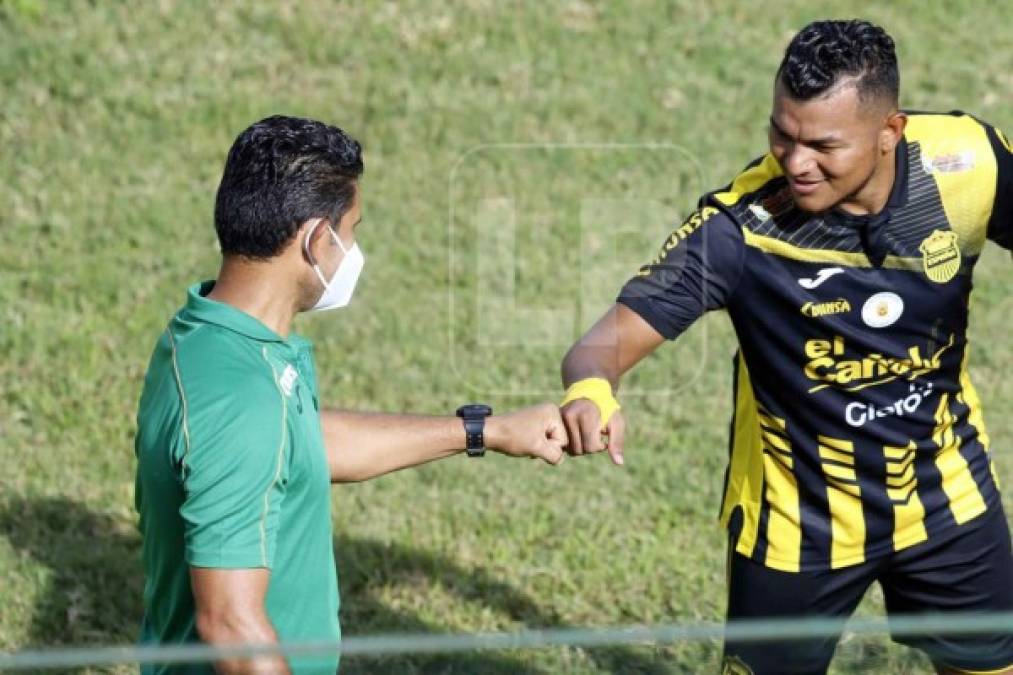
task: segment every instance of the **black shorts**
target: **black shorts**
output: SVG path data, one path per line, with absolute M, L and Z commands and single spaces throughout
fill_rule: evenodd
M 939 541 L 930 540 L 881 559 L 836 570 L 794 573 L 770 569 L 739 554 L 730 555 L 728 619 L 732 620 L 798 616 L 850 617 L 873 581 L 881 583 L 888 615 L 948 612 L 1013 612 L 1013 559 L 1009 527 L 1001 508 L 992 508 L 990 512 L 955 529 L 954 534 Z M 725 643 L 725 673 L 794 675 L 825 674 L 840 636 L 821 640 Z M 1013 665 L 1013 633 L 1000 634 L 896 636 L 894 640 L 925 651 L 935 663 L 966 671 L 996 671 Z

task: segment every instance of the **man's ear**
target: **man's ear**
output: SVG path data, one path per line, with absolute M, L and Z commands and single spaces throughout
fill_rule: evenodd
M 907 122 L 907 115 L 900 111 L 895 111 L 888 116 L 884 126 L 880 133 L 880 150 L 885 154 L 892 153 L 902 139 Z
M 298 235 L 300 242 L 301 254 L 312 264 L 316 264 L 318 257 L 314 251 L 321 239 L 325 234 L 327 219 L 323 218 L 313 218 L 304 222 L 300 227 Z

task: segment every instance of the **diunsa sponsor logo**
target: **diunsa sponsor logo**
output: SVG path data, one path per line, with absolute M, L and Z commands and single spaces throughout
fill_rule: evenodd
M 800 309 L 801 313 L 805 316 L 812 318 L 817 318 L 825 316 L 850 312 L 852 307 L 849 302 L 844 298 L 840 298 L 836 300 L 825 302 L 806 302 Z

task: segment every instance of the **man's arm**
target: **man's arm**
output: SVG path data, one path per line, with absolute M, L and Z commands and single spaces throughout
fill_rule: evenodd
M 444 416 L 430 416 L 325 410 L 321 417 L 332 482 L 357 482 L 460 453 L 466 446 L 466 436 L 461 418 Z M 538 457 L 551 464 L 558 464 L 563 458 L 562 448 L 566 441 L 566 434 L 557 407 L 551 404 L 543 404 L 504 415 L 495 415 L 486 419 L 484 435 L 486 447 L 513 456 Z
M 614 391 L 618 389 L 621 376 L 664 342 L 664 337 L 639 315 L 627 306 L 617 303 L 576 343 L 572 346 L 564 358 L 561 369 L 564 389 L 576 382 L 590 378 L 601 378 L 608 381 Z M 616 411 L 609 419 L 602 431 L 599 408 L 587 398 L 580 398 L 563 406 L 562 416 L 566 425 L 570 452 L 575 455 L 597 452 L 606 448 L 601 435 L 608 436 L 608 452 L 616 464 L 622 464 L 625 421 L 621 411 Z
M 273 564 L 289 473 L 288 433 L 281 414 L 285 402 L 275 381 L 256 372 L 238 382 L 205 369 L 203 378 L 214 378 L 214 387 L 205 379 L 189 389 L 187 426 L 181 455 L 173 459 L 185 498 L 178 511 L 183 521 L 185 556 L 190 575 L 196 629 L 201 640 L 211 645 L 276 642 L 276 633 L 266 614 L 265 599 Z M 221 673 L 288 673 L 284 657 L 259 657 L 246 659 L 225 659 L 215 665 Z M 242 401 L 227 399 L 242 390 Z M 215 365 L 229 365 L 225 358 L 215 361 Z
M 270 576 L 269 569 L 221 569 L 190 567 L 191 581 L 196 609 L 196 629 L 201 640 L 210 645 L 222 645 L 247 643 L 263 645 L 277 643 L 277 635 L 266 614 L 264 603 Z M 215 662 L 216 671 L 224 675 L 252 673 L 284 674 L 290 672 L 286 660 L 281 655 L 228 659 Z
M 704 206 L 693 214 L 665 241 L 659 254 L 623 287 L 616 304 L 569 350 L 562 364 L 563 386 L 568 389 L 567 401 L 561 412 L 570 439 L 568 450 L 572 455 L 597 452 L 607 448 L 614 463 L 623 464 L 625 421 L 614 400 L 621 376 L 666 340 L 674 340 L 705 312 L 725 306 L 738 283 L 744 254 L 744 242 L 741 230 L 730 218 L 713 207 Z
M 600 377 L 608 380 L 614 388 L 618 387 L 620 377 L 665 341 L 664 337 L 638 314 L 625 305 L 618 302 L 601 317 L 583 337 L 570 348 L 562 363 L 562 377 L 564 387 L 587 377 Z

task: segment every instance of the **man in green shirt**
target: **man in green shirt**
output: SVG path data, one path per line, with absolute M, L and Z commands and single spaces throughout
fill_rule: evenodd
M 339 639 L 337 581 L 333 554 L 329 485 L 334 482 L 359 481 L 462 452 L 479 457 L 486 445 L 512 456 L 538 457 L 554 465 L 562 460 L 566 436 L 557 408 L 549 403 L 498 417 L 480 406 L 464 406 L 454 418 L 321 410 L 311 343 L 289 331 L 298 312 L 342 307 L 348 303 L 364 261 L 354 236 L 360 217 L 359 178 L 363 169 L 360 145 L 339 129 L 311 120 L 274 116 L 245 129 L 231 148 L 216 199 L 215 222 L 224 260 L 217 280 L 191 286 L 186 302 L 158 340 L 147 373 L 138 413 L 136 502 L 140 517 L 146 577 L 142 642 L 168 644 L 202 641 L 210 644 L 332 640 Z M 334 656 L 286 660 L 278 657 L 218 661 L 217 672 L 334 673 L 339 661 Z M 143 672 L 209 672 L 210 666 L 149 666 Z

